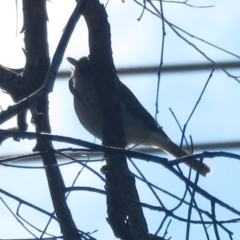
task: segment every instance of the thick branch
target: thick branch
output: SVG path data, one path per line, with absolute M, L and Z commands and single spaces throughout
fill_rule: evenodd
M 20 95 L 21 99 L 28 96 L 38 90 L 42 85 L 43 87 L 45 79 L 49 66 L 49 58 L 47 36 L 47 23 L 46 4 L 46 0 L 31 1 L 27 0 L 23 0 L 24 27 L 26 52 L 26 66 L 23 75 L 23 91 Z M 77 230 L 69 209 L 66 203 L 65 195 L 64 191 L 65 187 L 62 176 L 58 167 L 53 167 L 57 165 L 57 163 L 55 156 L 51 150 L 52 146 L 50 141 L 45 141 L 38 138 L 35 150 L 42 151 L 48 151 L 50 154 L 43 154 L 42 157 L 46 172 L 49 189 L 57 217 L 58 217 L 61 229 L 64 239 L 78 240 L 80 237 Z M 50 132 L 50 128 L 48 110 L 48 97 L 47 95 L 30 108 L 35 122 L 37 132 Z
M 95 91 L 99 99 L 101 107 L 100 123 L 102 128 L 103 141 L 103 145 L 125 148 L 126 144 L 122 123 L 122 114 L 119 100 L 118 81 L 112 56 L 110 28 L 104 6 L 100 4 L 98 0 L 89 0 L 83 13 L 88 26 L 89 34 L 90 62 Z M 107 180 L 106 189 L 109 194 L 107 197 L 108 217 L 108 222 L 112 228 L 116 237 L 126 240 L 148 239 L 148 234 L 147 224 L 143 214 L 141 206 L 132 204 L 124 200 L 124 197 L 129 196 L 139 203 L 139 198 L 135 184 L 135 180 L 128 168 L 126 158 L 124 155 L 107 154 L 106 157 L 107 164 L 103 169 Z M 118 198 L 112 198 L 111 193 L 118 195 Z

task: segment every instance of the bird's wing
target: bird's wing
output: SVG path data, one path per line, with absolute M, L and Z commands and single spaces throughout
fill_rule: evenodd
M 78 93 L 74 86 L 73 82 L 73 78 L 74 77 L 70 78 L 69 83 L 69 89 L 73 96 L 80 100 L 81 98 L 80 94 Z
M 128 87 L 125 85 L 119 80 L 120 98 L 120 102 L 123 103 L 124 107 L 130 112 L 138 119 L 142 121 L 145 124 L 151 129 L 154 131 L 161 131 L 168 139 L 168 136 L 163 132 L 161 128 L 150 114 L 142 105 Z

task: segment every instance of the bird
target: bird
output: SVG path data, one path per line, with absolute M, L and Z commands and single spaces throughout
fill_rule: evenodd
M 170 139 L 160 126 L 156 122 L 152 116 L 142 105 L 129 88 L 120 81 L 117 76 L 117 80 L 119 95 L 119 101 L 122 113 L 122 125 L 125 136 L 127 147 L 142 144 L 144 145 L 158 148 L 177 158 L 189 155 L 188 153 L 174 143 Z M 73 65 L 73 75 L 69 82 L 70 91 L 73 95 L 74 99 L 74 106 L 76 114 L 80 122 L 86 130 L 99 139 L 102 140 L 102 131 L 100 122 L 101 120 L 101 108 L 99 99 L 93 84 L 91 70 L 91 63 L 89 57 L 83 57 L 77 60 L 68 56 L 67 60 Z M 205 176 L 211 172 L 211 168 L 207 165 L 197 159 L 191 159 L 191 160 L 183 162 L 203 176 Z

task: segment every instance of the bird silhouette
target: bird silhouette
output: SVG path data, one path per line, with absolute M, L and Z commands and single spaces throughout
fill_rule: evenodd
M 185 156 L 189 154 L 174 143 L 170 139 L 150 114 L 141 104 L 135 96 L 126 85 L 124 85 L 117 77 L 119 93 L 119 100 L 121 108 L 123 129 L 128 147 L 134 145 L 142 144 L 145 145 L 159 148 L 176 158 Z M 88 57 L 83 57 L 78 60 L 68 57 L 68 61 L 74 66 L 73 77 L 70 79 L 69 84 L 70 90 L 74 97 L 74 108 L 80 122 L 90 133 L 99 139 L 102 139 L 101 109 L 100 102 L 94 86 L 92 78 L 90 61 Z M 210 167 L 196 159 L 192 159 L 184 163 L 196 171 L 197 171 L 203 176 L 212 171 Z

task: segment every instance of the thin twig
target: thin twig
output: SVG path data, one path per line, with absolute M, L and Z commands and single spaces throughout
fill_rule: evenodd
M 181 29 L 168 21 L 167 20 L 165 17 L 164 20 L 168 25 L 175 33 L 180 38 L 186 42 L 191 46 L 209 61 L 213 63 L 216 67 L 217 68 L 221 69 L 226 75 L 234 79 L 239 83 L 240 83 L 238 77 L 231 74 L 224 68 L 209 57 L 202 51 L 196 46 L 181 35 L 176 29 L 182 31 L 192 37 L 209 45 L 218 49 L 234 56 L 240 58 L 239 56 L 228 51 L 224 49 L 199 38 L 194 36 L 195 35 L 190 34 L 184 30 L 182 29 Z M 157 17 L 162 18 L 162 16 L 158 9 L 156 8 L 152 2 L 149 2 L 152 7 L 155 10 L 153 11 L 146 7 L 146 10 L 153 14 L 153 15 Z M 136 0 L 134 0 L 138 5 L 142 6 L 143 5 Z
M 189 117 L 184 125 L 182 134 L 181 145 L 182 147 L 183 142 L 183 138 L 184 138 L 187 126 L 197 107 L 199 103 L 200 102 L 204 92 L 205 92 L 205 90 L 212 76 L 215 69 L 216 68 L 213 68 L 207 80 L 201 93 L 192 111 L 193 112 L 191 112 Z
M 164 0 L 165 3 L 170 3 L 181 4 L 185 5 L 189 7 L 196 8 L 210 8 L 216 6 L 214 5 L 200 6 L 196 6 L 188 3 L 187 4 L 188 0 L 182 1 L 170 1 Z
M 159 104 L 158 104 L 160 88 L 161 71 L 163 64 L 164 48 L 165 39 L 166 33 L 164 20 L 164 16 L 161 20 L 162 26 L 162 40 L 161 49 L 160 60 L 158 74 L 157 86 L 156 93 L 156 100 L 155 104 L 156 108 L 155 113 L 155 120 L 157 123 L 157 115 L 159 112 Z M 164 15 L 162 1 L 163 0 L 159 0 L 160 4 L 160 10 L 162 14 L 163 17 Z
M 131 163 L 140 175 L 143 182 L 148 186 L 150 190 L 153 194 L 161 206 L 162 207 L 166 208 L 165 207 L 163 203 L 160 198 L 159 198 L 157 194 L 154 190 L 152 186 L 150 185 L 145 177 L 134 162 L 131 158 L 128 158 Z
M 47 141 L 52 140 L 50 141 L 64 142 L 76 145 L 83 146 L 87 146 L 93 150 L 91 151 L 97 150 L 95 151 L 100 151 L 105 152 L 109 154 L 113 154 L 118 155 L 116 154 L 124 155 L 128 157 L 136 158 L 142 160 L 155 162 L 160 164 L 166 168 L 183 181 L 190 187 L 195 189 L 196 191 L 207 199 L 211 200 L 213 199 L 221 206 L 238 215 L 240 215 L 240 211 L 239 211 L 218 199 L 213 196 L 198 186 L 197 186 L 192 182 L 172 167 L 174 165 L 189 160 L 193 158 L 198 158 L 202 157 L 207 158 L 212 158 L 222 156 L 231 158 L 240 159 L 240 155 L 224 152 L 205 152 L 197 154 L 190 155 L 168 162 L 167 159 L 154 156 L 137 152 L 121 149 L 103 146 L 91 143 L 77 139 L 72 139 L 74 138 L 53 135 L 41 133 L 25 132 L 12 132 L 4 130 L 0 130 L 0 135 L 7 136 L 31 139 L 42 138 Z

